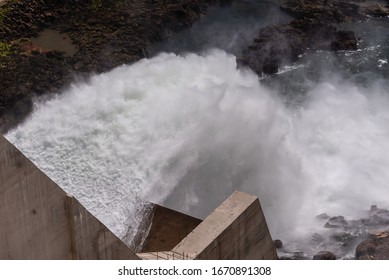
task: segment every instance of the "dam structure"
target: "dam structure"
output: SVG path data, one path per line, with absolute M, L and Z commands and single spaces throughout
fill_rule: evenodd
M 242 192 L 235 192 L 206 218 L 203 221 L 158 205 L 153 205 L 151 214 L 144 217 L 144 223 L 148 228 L 148 235 L 143 238 L 141 249 L 136 252 L 115 235 L 83 206 L 77 199 L 63 190 L 39 169 L 4 137 L 0 137 L 0 259 L 104 259 L 125 259 L 129 260 L 150 259 L 276 259 L 277 255 L 258 198 Z

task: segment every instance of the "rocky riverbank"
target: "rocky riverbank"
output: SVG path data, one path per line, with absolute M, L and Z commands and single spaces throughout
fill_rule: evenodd
M 260 30 L 252 45 L 245 50 L 239 61 L 242 65 L 247 65 L 257 73 L 273 74 L 277 72 L 280 66 L 297 61 L 299 56 L 307 51 L 328 50 L 334 51 L 347 50 L 356 50 L 358 47 L 358 39 L 352 31 L 343 30 L 339 30 L 337 26 L 342 23 L 346 22 L 366 20 L 370 17 L 385 17 L 389 15 L 389 4 L 371 1 L 305 0 L 286 0 L 281 7 L 281 9 L 296 18 L 291 23 L 274 26 L 270 26 Z
M 0 5 L 0 131 L 4 133 L 23 119 L 32 110 L 32 97 L 55 92 L 67 85 L 76 77 L 85 77 L 92 73 L 104 72 L 122 64 L 133 62 L 147 56 L 146 49 L 149 45 L 167 38 L 182 29 L 188 27 L 204 13 L 209 5 L 216 4 L 226 4 L 230 0 L 186 0 L 182 1 L 166 0 L 143 1 L 127 0 L 118 1 L 102 0 L 90 0 L 86 1 L 76 0 L 63 1 L 51 0 L 33 0 L 29 1 L 15 0 L 10 0 Z M 47 29 L 53 30 L 71 39 L 70 43 L 76 47 L 76 53 L 70 56 L 55 49 L 47 49 L 33 43 L 31 38 L 37 37 Z
M 32 109 L 32 98 L 58 91 L 76 78 L 84 78 L 93 73 L 100 73 L 126 63 L 130 63 L 147 56 L 147 48 L 151 45 L 173 36 L 178 31 L 190 26 L 205 13 L 208 6 L 215 4 L 228 4 L 232 0 L 187 0 L 183 1 L 163 0 L 146 1 L 124 0 L 119 1 L 105 0 L 90 0 L 86 1 L 76 0 L 63 1 L 53 0 L 35 0 L 29 1 L 9 0 L 1 3 L 0 14 L 0 132 L 4 133 L 24 119 Z M 272 74 L 277 72 L 281 65 L 297 61 L 299 56 L 305 52 L 319 50 L 355 50 L 358 46 L 358 39 L 352 31 L 338 30 L 336 25 L 343 22 L 364 20 L 371 16 L 380 17 L 389 15 L 389 5 L 372 1 L 304 0 L 286 0 L 280 8 L 296 18 L 289 23 L 271 26 L 261 29 L 253 42 L 238 59 L 239 63 L 248 66 L 259 74 Z M 62 41 L 57 39 L 57 48 L 48 48 L 32 38 L 40 37 L 44 33 L 56 33 L 63 37 Z M 64 53 L 61 47 L 64 43 L 76 51 L 71 54 Z
M 275 245 L 278 250 L 278 253 L 281 259 L 310 259 L 313 254 L 313 259 L 322 260 L 330 260 L 343 258 L 348 259 L 389 259 L 389 210 L 379 208 L 374 204 L 362 219 L 349 220 L 342 216 L 335 216 L 331 217 L 324 213 L 316 217 L 318 223 L 322 223 L 322 231 L 314 233 L 306 241 L 315 252 L 305 252 L 302 250 L 294 250 L 287 244 L 284 245 L 282 241 L 276 239 Z

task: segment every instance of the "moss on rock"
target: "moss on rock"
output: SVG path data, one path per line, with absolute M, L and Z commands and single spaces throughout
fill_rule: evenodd
M 0 42 L 0 57 L 8 57 L 12 52 L 12 45 L 8 43 L 2 42 Z

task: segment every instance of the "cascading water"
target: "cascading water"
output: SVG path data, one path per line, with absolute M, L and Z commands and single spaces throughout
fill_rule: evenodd
M 313 217 L 321 213 L 359 217 L 373 204 L 388 208 L 389 156 L 389 100 L 388 87 L 387 44 L 363 47 L 361 52 L 343 52 L 334 57 L 327 53 L 313 54 L 300 59 L 301 67 L 292 67 L 275 77 L 261 80 L 249 70 L 237 69 L 235 57 L 221 50 L 213 50 L 205 53 L 180 55 L 162 53 L 153 58 L 117 68 L 110 72 L 92 77 L 89 81 L 71 85 L 69 89 L 49 101 L 36 103 L 34 112 L 26 122 L 7 134 L 7 138 L 65 190 L 74 195 L 118 236 L 124 237 L 129 226 L 134 234 L 142 219 L 142 212 L 151 201 L 203 218 L 235 190 L 239 189 L 259 196 L 273 237 L 294 241 L 302 249 L 305 236 L 322 230 Z M 325 75 L 316 62 L 324 57 L 326 61 L 341 61 L 338 72 L 349 63 L 353 68 L 346 75 Z M 373 70 L 362 74 L 358 67 L 370 55 L 367 61 Z M 308 78 L 315 71 L 315 80 Z

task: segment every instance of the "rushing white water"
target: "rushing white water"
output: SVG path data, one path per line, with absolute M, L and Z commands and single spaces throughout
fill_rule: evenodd
M 371 205 L 387 206 L 389 174 L 389 98 L 386 90 L 378 81 L 368 88 L 358 87 L 350 83 L 329 79 L 313 88 L 299 107 L 287 108 L 277 94 L 261 85 L 257 76 L 250 72 L 236 69 L 235 57 L 216 50 L 203 56 L 197 55 L 177 56 L 173 54 L 164 54 L 93 77 L 89 82 L 72 85 L 67 91 L 44 103 L 38 103 L 32 117 L 5 136 L 64 189 L 75 196 L 93 213 L 118 235 L 123 237 L 128 227 L 136 228 L 140 223 L 145 200 L 150 200 L 199 217 L 204 217 L 235 190 L 239 189 L 259 196 L 274 238 L 287 238 L 303 234 L 307 227 L 312 227 L 311 218 L 323 212 L 339 215 L 356 216 Z

